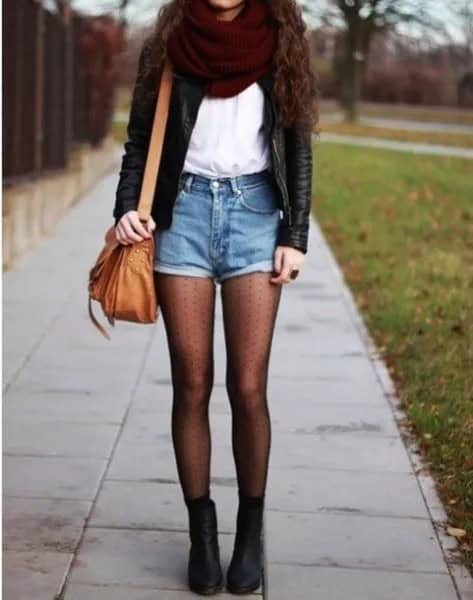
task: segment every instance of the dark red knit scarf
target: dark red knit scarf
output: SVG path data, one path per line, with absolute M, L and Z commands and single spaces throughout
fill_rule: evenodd
M 229 97 L 237 94 L 254 82 L 270 68 L 276 47 L 277 30 L 265 0 L 247 0 L 243 10 L 231 21 L 218 20 L 215 13 L 206 0 L 189 0 L 186 13 L 181 24 L 172 33 L 168 42 L 168 54 L 176 72 L 206 80 L 206 93 L 211 96 Z

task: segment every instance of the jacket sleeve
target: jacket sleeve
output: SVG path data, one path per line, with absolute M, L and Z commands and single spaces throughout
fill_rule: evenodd
M 119 180 L 116 190 L 113 214 L 116 224 L 125 213 L 131 210 L 136 210 L 138 204 L 151 134 L 154 111 L 148 106 L 138 108 L 137 102 L 138 90 L 141 83 L 146 49 L 145 44 L 140 53 L 136 78 L 133 90 L 127 130 L 127 140 L 124 144 L 124 152 L 119 173 Z
M 308 240 L 308 233 L 310 225 L 311 202 L 312 198 L 312 174 L 313 170 L 312 159 L 312 144 L 310 132 L 300 126 L 296 125 L 285 129 L 286 178 L 291 215 L 291 226 L 287 218 L 281 222 L 279 231 L 278 244 L 294 247 L 305 253 L 307 252 Z

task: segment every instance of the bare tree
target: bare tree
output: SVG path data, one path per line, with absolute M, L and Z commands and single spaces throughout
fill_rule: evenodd
M 378 33 L 396 29 L 401 24 L 416 23 L 421 26 L 433 25 L 428 10 L 428 2 L 424 0 L 327 0 L 327 6 L 320 11 L 317 16 L 322 22 L 343 29 L 342 84 L 342 103 L 345 107 L 347 120 L 356 121 L 358 117 L 358 107 L 361 96 L 361 89 L 366 63 L 374 37 Z
M 473 71 L 473 5 L 471 0 L 456 0 L 450 4 L 450 11 L 460 34 L 462 39 L 456 43 L 463 49 L 465 68 Z

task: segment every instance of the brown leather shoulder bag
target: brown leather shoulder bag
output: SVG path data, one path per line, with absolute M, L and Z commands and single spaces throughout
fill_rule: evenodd
M 105 244 L 89 274 L 88 293 L 88 309 L 91 320 L 101 333 L 110 340 L 108 333 L 95 317 L 92 310 L 92 300 L 98 301 L 110 325 L 114 326 L 116 320 L 128 321 L 147 324 L 156 322 L 158 314 L 158 300 L 154 283 L 153 263 L 155 248 L 154 236 L 125 246 L 116 240 L 114 224 L 105 233 Z M 161 157 L 165 131 L 169 110 L 170 98 L 172 87 L 172 69 L 170 63 L 166 60 L 160 81 L 157 101 L 139 201 L 137 209 L 140 221 L 147 223 L 150 215 Z

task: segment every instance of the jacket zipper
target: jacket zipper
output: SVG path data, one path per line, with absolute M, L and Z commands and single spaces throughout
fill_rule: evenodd
M 289 203 L 285 191 L 285 187 L 280 179 L 278 174 L 278 177 L 283 194 L 282 194 L 287 216 L 288 218 L 288 223 L 290 227 L 292 224 L 292 218 Z M 278 161 L 279 166 L 281 163 L 280 156 L 277 149 L 277 145 L 274 137 L 272 134 L 272 143 L 273 149 Z M 276 123 L 276 120 L 274 108 L 273 109 L 273 113 L 275 120 L 274 122 Z
M 277 120 L 277 116 L 275 107 L 271 95 L 265 90 L 266 94 L 267 93 L 273 116 L 273 130 L 270 135 L 271 135 L 271 141 L 274 153 L 277 158 L 278 166 L 282 165 L 281 164 L 281 159 L 277 149 L 276 141 L 274 135 L 274 129 L 276 128 Z M 281 180 L 278 174 L 276 174 L 282 191 L 283 203 L 285 207 L 289 226 L 293 225 L 292 224 L 292 218 L 290 208 L 289 201 L 286 195 L 287 188 Z

